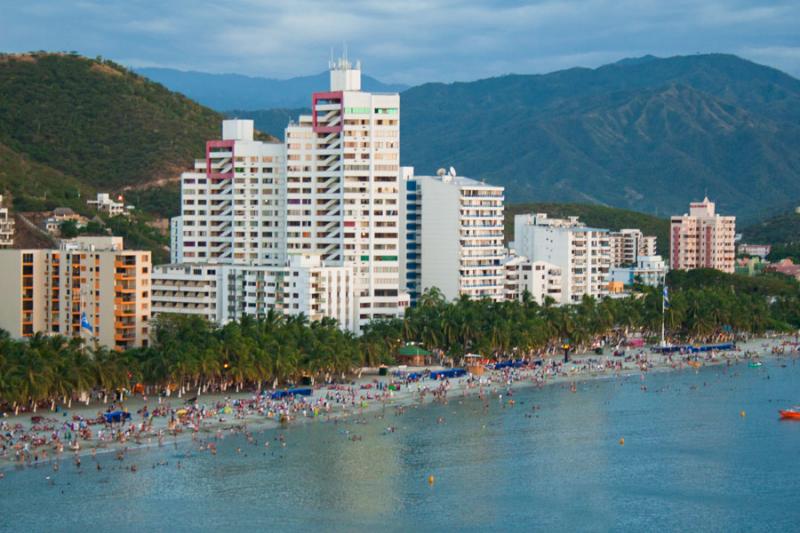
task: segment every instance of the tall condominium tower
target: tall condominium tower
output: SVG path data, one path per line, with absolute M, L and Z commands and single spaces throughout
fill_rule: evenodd
M 253 120 L 224 120 L 222 127 L 222 139 L 207 141 L 205 158 L 196 160 L 194 170 L 181 175 L 181 216 L 171 220 L 171 231 L 180 237 L 172 239 L 172 262 L 209 262 L 227 264 L 275 264 L 285 259 L 282 243 L 282 183 L 284 159 L 282 144 L 254 140 Z
M 301 116 L 297 124 L 290 124 L 285 131 L 286 154 L 284 243 L 286 254 L 318 253 L 327 264 L 346 264 L 354 266 L 358 319 L 362 325 L 372 319 L 399 316 L 408 304 L 408 295 L 400 292 L 399 271 L 399 165 L 400 99 L 398 94 L 374 94 L 361 91 L 360 65 L 340 60 L 330 67 L 330 90 L 312 94 L 312 115 Z
M 452 168 L 449 174 L 442 171 L 436 176 L 414 176 L 411 167 L 404 167 L 402 172 L 405 195 L 402 212 L 405 225 L 402 242 L 403 255 L 401 263 L 401 274 L 413 303 L 425 289 L 438 288 L 449 301 L 465 295 L 473 299 L 486 298 L 499 301 L 504 299 L 504 268 L 502 262 L 505 255 L 503 229 L 504 187 L 493 186 L 480 181 L 456 175 Z
M 735 216 L 722 216 L 715 213 L 715 204 L 706 197 L 702 202 L 691 202 L 689 213 L 672 217 L 670 235 L 670 265 L 672 269 L 689 270 L 699 268 L 708 268 L 734 273 L 735 253 Z

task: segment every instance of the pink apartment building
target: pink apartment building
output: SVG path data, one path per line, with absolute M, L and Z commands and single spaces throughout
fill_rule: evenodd
M 715 213 L 715 204 L 706 197 L 703 201 L 690 203 L 690 213 L 671 217 L 670 244 L 670 265 L 672 269 L 689 270 L 700 268 L 710 268 L 730 273 L 734 273 L 735 255 L 735 216 L 723 216 Z

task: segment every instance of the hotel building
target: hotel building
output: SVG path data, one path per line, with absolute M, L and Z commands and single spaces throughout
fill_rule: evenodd
M 612 267 L 619 267 L 635 265 L 639 256 L 652 256 L 657 255 L 656 242 L 656 236 L 645 236 L 640 229 L 622 229 L 619 231 L 609 233 L 609 241 L 611 248 Z
M 561 269 L 555 265 L 542 261 L 532 262 L 525 256 L 509 256 L 504 261 L 504 296 L 506 300 L 515 301 L 522 301 L 526 292 L 536 304 L 543 305 L 549 297 L 557 304 L 562 301 L 561 274 Z
M 405 195 L 402 207 L 402 219 L 405 224 L 402 240 L 401 276 L 413 303 L 427 289 L 437 287 L 447 300 L 452 300 L 465 295 L 473 299 L 487 298 L 497 301 L 504 300 L 504 272 L 502 261 L 505 256 L 503 228 L 503 188 L 455 175 L 453 168 L 449 174 L 443 170 L 436 176 L 413 176 L 413 169 L 405 167 L 402 173 Z
M 151 252 L 124 250 L 121 237 L 81 237 L 70 241 L 62 241 L 61 249 L 28 249 L 0 250 L 0 293 L 5 296 L 4 306 L 0 306 L 0 327 L 8 331 L 15 338 L 29 337 L 38 332 L 84 338 L 88 342 L 119 350 L 147 346 L 149 337 Z M 85 313 L 89 328 L 82 326 L 82 317 Z
M 543 261 L 556 266 L 561 270 L 561 304 L 579 303 L 583 296 L 602 297 L 608 294 L 609 271 L 611 264 L 611 248 L 609 240 L 608 230 L 587 227 L 580 223 L 577 217 L 571 217 L 567 219 L 549 219 L 546 214 L 532 214 L 528 215 L 516 215 L 514 222 L 514 241 L 510 247 L 518 254 L 527 257 L 533 262 Z
M 670 268 L 681 270 L 690 270 L 700 268 L 708 268 L 733 273 L 735 268 L 735 216 L 722 216 L 715 213 L 715 204 L 706 197 L 702 202 L 691 202 L 689 213 L 671 217 L 670 242 Z
M 355 279 L 352 266 L 329 267 L 323 264 L 319 255 L 292 255 L 285 266 L 236 265 L 183 263 L 158 266 L 154 268 L 152 299 L 154 314 L 167 313 L 201 316 L 211 322 L 222 324 L 250 315 L 263 318 L 271 310 L 288 316 L 303 314 L 313 321 L 329 318 L 337 320 L 341 328 L 356 332 L 359 328 L 355 303 Z

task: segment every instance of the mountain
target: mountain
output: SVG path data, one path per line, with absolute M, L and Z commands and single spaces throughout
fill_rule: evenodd
M 434 173 L 437 168 L 454 165 L 462 175 L 474 176 L 505 186 L 510 201 L 588 202 L 645 211 L 662 216 L 687 211 L 689 201 L 702 198 L 707 191 L 721 212 L 735 214 L 745 221 L 763 217 L 765 211 L 788 206 L 800 200 L 800 81 L 776 70 L 729 55 L 710 55 L 628 60 L 595 69 L 576 68 L 544 75 L 510 75 L 466 83 L 434 83 L 413 87 L 402 94 L 402 164 L 414 165 L 419 173 Z
M 514 216 L 518 214 L 544 213 L 553 218 L 565 218 L 571 216 L 578 216 L 582 222 L 589 226 L 617 231 L 626 228 L 638 228 L 646 235 L 657 236 L 657 249 L 660 255 L 666 258 L 669 254 L 669 220 L 638 212 L 629 210 L 598 205 L 584 204 L 532 203 L 527 204 L 511 204 L 506 206 L 505 213 L 505 231 L 506 241 L 512 241 L 514 230 Z
M 283 80 L 248 76 L 236 74 L 217 74 L 161 68 L 139 68 L 136 72 L 215 110 L 222 111 L 234 109 L 247 110 L 255 110 L 271 108 L 285 108 L 309 106 L 312 92 L 326 89 L 329 85 L 328 72 Z M 372 77 L 362 75 L 362 89 L 372 92 L 402 92 L 409 86 L 397 84 L 385 84 Z
M 797 208 L 771 217 L 746 227 L 742 231 L 742 235 L 743 241 L 748 243 L 769 244 L 800 244 L 800 205 Z
M 401 164 L 414 166 L 419 174 L 431 174 L 441 167 L 455 166 L 460 173 L 505 186 L 509 202 L 539 201 L 592 203 L 648 212 L 663 217 L 687 211 L 689 202 L 709 194 L 723 214 L 734 214 L 745 224 L 800 203 L 800 81 L 782 72 L 729 55 L 713 54 L 665 58 L 650 56 L 627 59 L 595 69 L 577 68 L 541 75 L 510 75 L 464 83 L 430 83 L 404 90 L 401 100 Z M 228 111 L 226 115 L 254 119 L 259 128 L 281 138 L 287 120 L 308 112 L 307 108 Z M 326 79 L 312 90 L 325 89 Z
M 84 210 L 86 196 L 98 190 L 113 192 L 159 184 L 175 179 L 202 153 L 206 140 L 219 136 L 221 115 L 124 68 L 109 61 L 90 59 L 70 54 L 35 53 L 0 55 L 0 190 L 10 193 L 18 210 L 42 210 L 64 205 Z

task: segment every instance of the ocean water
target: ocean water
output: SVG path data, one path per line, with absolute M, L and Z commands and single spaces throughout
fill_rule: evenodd
M 365 415 L 366 423 L 313 423 L 255 434 L 256 446 L 235 434 L 218 443 L 218 455 L 192 451 L 189 442 L 131 453 L 121 465 L 111 453 L 97 456 L 104 470 L 97 471 L 92 459 L 84 455 L 82 473 L 67 459 L 58 473 L 44 467 L 8 471 L 0 484 L 0 529 L 6 531 L 205 531 L 334 530 L 445 531 L 458 530 L 633 531 L 800 531 L 800 422 L 778 421 L 778 409 L 800 403 L 800 365 L 788 360 L 769 360 L 758 370 L 743 364 L 672 373 L 660 373 L 579 383 L 577 394 L 562 386 L 516 390 L 514 407 L 503 407 L 498 400 L 452 397 L 447 405 L 425 404 L 397 417 L 393 409 Z M 122 469 L 136 462 L 136 474 Z M 386 434 L 386 426 L 397 426 L 397 431 Z M 286 446 L 275 440 L 282 433 Z

